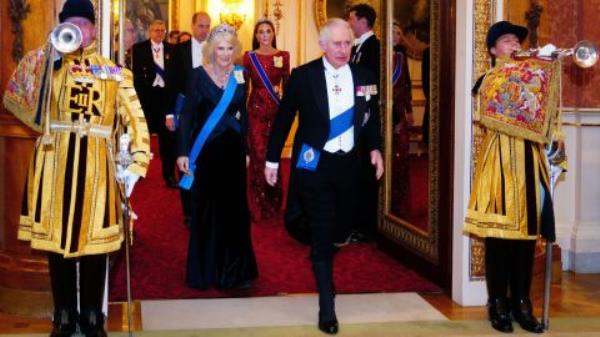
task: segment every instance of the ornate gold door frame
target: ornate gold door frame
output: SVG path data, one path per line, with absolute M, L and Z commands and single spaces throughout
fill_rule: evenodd
M 478 78 L 486 72 L 489 68 L 489 58 L 486 43 L 486 35 L 489 28 L 496 20 L 496 1 L 492 0 L 475 0 L 474 4 L 473 19 L 474 24 L 473 61 L 473 68 L 472 85 L 474 85 Z M 484 243 L 481 238 L 471 237 L 469 241 L 469 276 L 472 280 L 484 278 L 485 274 L 484 256 L 485 252 Z M 483 134 L 480 128 L 473 126 L 472 131 L 471 155 L 472 159 L 471 168 L 471 172 L 473 172 L 477 161 L 475 161 L 477 150 L 483 138 Z

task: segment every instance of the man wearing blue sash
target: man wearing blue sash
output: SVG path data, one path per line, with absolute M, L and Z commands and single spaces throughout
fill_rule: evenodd
M 155 20 L 150 24 L 149 33 L 150 39 L 135 44 L 132 48 L 132 69 L 134 76 L 134 85 L 148 123 L 148 127 L 151 134 L 158 134 L 159 149 L 163 178 L 167 186 L 177 188 L 177 183 L 175 176 L 175 164 L 176 158 L 175 133 L 167 129 L 167 112 L 175 102 L 175 81 L 174 46 L 164 41 L 166 26 L 162 20 Z
M 293 148 L 291 178 L 294 182 L 299 203 L 307 215 L 310 227 L 311 259 L 319 297 L 319 330 L 333 335 L 339 330 L 334 305 L 333 264 L 335 244 L 347 242 L 350 232 L 349 227 L 354 216 L 353 211 L 358 208 L 355 201 L 358 157 L 355 145 L 362 139 L 368 146 L 372 163 L 376 169 L 376 178 L 380 178 L 383 173 L 383 161 L 379 149 L 380 145 L 377 91 L 375 76 L 366 70 L 348 64 L 352 46 L 352 30 L 346 21 L 337 18 L 328 20 L 321 30 L 319 42 L 325 56 L 294 69 L 285 90 L 269 141 L 266 159 L 265 177 L 271 186 L 277 182 L 280 155 L 291 126 L 298 110 L 299 122 Z

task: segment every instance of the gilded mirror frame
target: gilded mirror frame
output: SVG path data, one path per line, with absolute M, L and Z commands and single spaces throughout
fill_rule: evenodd
M 383 124 L 385 169 L 383 183 L 383 189 L 380 195 L 380 208 L 382 212 L 379 223 L 379 231 L 382 235 L 434 264 L 439 263 L 440 216 L 438 207 L 439 203 L 440 183 L 439 185 L 440 135 L 439 127 L 440 105 L 439 89 L 440 85 L 439 61 L 440 57 L 440 0 L 430 0 L 430 96 L 429 107 L 430 114 L 429 145 L 429 177 L 428 192 L 429 196 L 428 209 L 428 230 L 423 230 L 391 213 L 391 198 L 392 169 L 391 165 L 392 151 L 392 81 L 390 76 L 382 77 L 384 81 L 384 107 L 382 116 Z M 392 26 L 393 17 L 392 13 L 393 1 L 388 0 L 386 4 L 388 11 L 384 25 L 386 38 L 384 46 L 386 58 L 385 70 L 387 75 L 392 72 L 392 50 L 387 46 L 391 46 Z
M 315 21 L 318 31 L 321 27 L 327 20 L 329 18 L 327 12 L 327 4 L 333 0 L 315 0 L 314 7 L 315 5 Z M 375 9 L 377 16 L 377 20 L 375 24 L 374 30 L 377 35 L 382 31 L 381 27 L 383 27 L 381 22 L 384 22 L 383 18 L 380 14 L 386 12 L 381 10 L 385 4 L 385 0 L 357 0 L 353 2 L 360 3 L 367 3 L 371 5 Z M 351 0 L 345 0 L 348 1 L 353 1 Z

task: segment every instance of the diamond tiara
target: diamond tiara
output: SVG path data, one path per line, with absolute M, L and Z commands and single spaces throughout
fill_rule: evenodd
M 223 33 L 228 33 L 233 35 L 236 36 L 236 34 L 235 30 L 232 26 L 225 24 L 221 24 L 212 29 L 208 37 L 208 40 L 212 40 L 216 35 Z

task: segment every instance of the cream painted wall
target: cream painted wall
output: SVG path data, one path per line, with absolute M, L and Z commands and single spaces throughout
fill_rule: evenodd
M 205 11 L 209 13 L 211 17 L 211 25 L 214 27 L 220 23 L 218 12 L 214 10 L 216 0 L 179 0 L 179 6 L 177 14 L 178 20 L 178 26 L 179 30 L 190 32 L 193 14 L 198 11 Z M 242 51 L 249 50 L 251 47 L 252 35 L 255 19 L 261 16 L 260 5 L 261 1 L 247 0 L 245 2 L 252 3 L 250 11 L 246 13 L 246 19 L 238 32 L 238 37 L 242 45 Z
M 554 201 L 557 231 L 557 241 L 562 251 L 563 270 L 569 270 L 580 273 L 600 273 L 600 180 L 597 175 L 600 170 L 600 109 L 580 109 L 566 108 L 563 112 L 563 122 L 580 125 L 568 125 L 562 126 L 566 136 L 565 142 L 568 159 L 568 171 L 556 185 Z
M 473 54 L 473 0 L 466 0 L 456 2 L 456 49 L 455 92 L 455 116 L 454 163 L 453 226 L 452 299 L 460 305 L 481 305 L 485 304 L 487 297 L 485 282 L 478 280 L 471 280 L 469 276 L 470 246 L 468 237 L 463 234 L 463 223 L 470 190 L 470 170 L 471 160 L 470 156 L 471 140 L 471 121 L 472 105 L 470 92 L 472 84 Z

